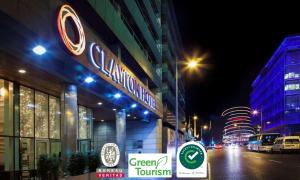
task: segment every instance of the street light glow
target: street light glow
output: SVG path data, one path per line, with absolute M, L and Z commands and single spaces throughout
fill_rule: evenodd
M 193 69 L 199 64 L 194 60 L 192 60 L 188 62 L 188 68 Z
M 255 109 L 252 113 L 253 115 L 257 115 L 259 112 L 256 110 Z
M 196 120 L 199 118 L 195 115 L 194 117 L 193 115 L 193 119 Z
M 203 127 L 204 130 L 208 129 L 208 127 L 209 126 L 205 125 Z

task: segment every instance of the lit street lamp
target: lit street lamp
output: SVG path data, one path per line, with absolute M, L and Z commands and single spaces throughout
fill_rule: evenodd
M 200 126 L 200 131 L 201 139 L 200 139 L 202 143 L 203 139 L 203 134 L 202 136 L 203 132 L 202 134 L 202 129 L 205 130 L 209 129 L 208 128 L 208 126 L 206 125 L 202 125 L 204 126 Z
M 175 65 L 175 83 L 176 85 L 175 90 L 176 88 L 175 95 L 176 103 L 175 107 L 176 111 L 176 119 L 175 138 L 175 152 L 177 156 L 178 146 L 178 141 L 179 137 L 178 133 L 179 125 L 179 121 L 178 104 L 178 78 L 179 80 L 178 65 L 179 61 L 176 61 Z M 199 62 L 204 58 L 192 58 L 187 60 L 187 63 L 185 63 L 187 69 L 191 70 L 195 70 L 196 68 L 200 67 L 200 63 Z
M 196 126 L 197 122 L 198 117 L 197 117 L 195 114 L 193 118 L 194 122 L 194 136 L 195 138 L 197 134 L 196 132 L 196 128 L 197 124 Z
M 260 133 L 262 133 L 263 129 L 263 121 L 262 117 L 263 119 L 262 115 L 263 117 L 262 109 L 261 107 L 260 111 L 256 110 L 256 109 L 252 111 L 252 115 L 257 116 L 259 113 L 260 115 Z

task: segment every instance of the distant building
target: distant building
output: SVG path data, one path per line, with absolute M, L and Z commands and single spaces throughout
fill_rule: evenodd
M 256 115 L 252 115 L 252 125 L 259 128 L 263 132 L 279 132 L 286 135 L 296 134 L 300 134 L 300 36 L 291 36 L 284 39 L 282 43 L 256 78 L 252 85 L 253 90 L 250 96 L 250 105 L 252 110 L 256 110 Z
M 250 107 L 239 106 L 237 107 L 233 107 L 225 110 L 222 114 L 222 119 L 223 117 L 226 122 L 225 123 L 223 134 L 223 143 L 226 144 L 243 144 L 247 142 L 248 142 L 249 137 L 255 133 L 253 127 L 251 126 L 250 119 Z

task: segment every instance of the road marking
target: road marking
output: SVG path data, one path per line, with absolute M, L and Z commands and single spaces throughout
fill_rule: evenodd
M 255 158 L 260 159 L 261 159 L 261 157 L 255 156 Z
M 271 160 L 269 160 L 269 161 L 277 163 L 283 163 L 281 161 Z
M 208 165 L 208 179 L 211 180 L 211 167 L 209 162 Z

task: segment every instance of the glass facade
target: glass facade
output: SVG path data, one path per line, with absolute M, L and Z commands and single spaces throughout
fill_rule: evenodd
M 20 136 L 23 137 L 34 137 L 34 92 L 32 89 L 25 87 L 21 86 L 20 89 Z
M 259 111 L 258 115 L 252 117 L 254 127 L 262 123 L 262 132 L 279 132 L 282 134 L 300 134 L 300 83 L 300 50 L 296 48 L 300 43 L 300 38 L 296 36 L 294 37 L 289 37 L 285 39 L 266 65 L 256 79 L 252 84 L 253 90 L 250 97 L 250 101 L 251 109 L 255 109 Z
M 48 108 L 49 101 L 48 103 L 48 95 L 40 92 L 35 92 L 35 132 L 35 137 L 42 138 L 48 138 L 48 127 L 49 129 L 48 122 L 48 112 L 49 114 Z
M 78 137 L 79 147 L 80 151 L 85 153 L 90 151 L 91 150 L 91 146 L 92 128 L 92 123 L 93 117 L 92 110 L 83 106 L 78 106 L 78 112 L 79 110 L 78 117 L 79 115 L 78 122 Z
M 61 121 L 60 110 L 60 99 L 42 92 L 20 85 L 14 83 L 6 80 L 0 79 L 0 173 L 4 171 L 22 170 L 31 170 L 37 168 L 37 161 L 40 155 L 45 154 L 54 154 L 59 155 L 61 151 L 60 132 L 60 125 Z

